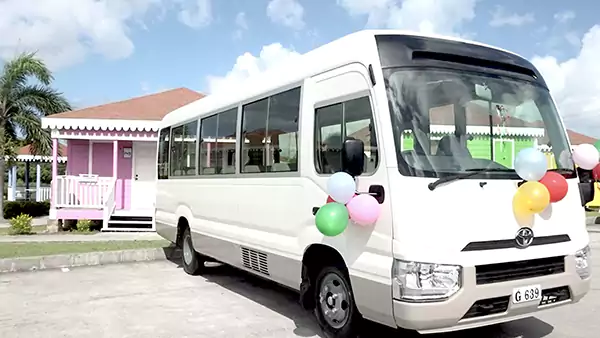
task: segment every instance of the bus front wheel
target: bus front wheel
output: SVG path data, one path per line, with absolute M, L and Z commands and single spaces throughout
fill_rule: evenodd
M 316 280 L 315 297 L 316 295 L 314 312 L 320 327 L 328 338 L 354 338 L 358 336 L 358 327 L 361 317 L 356 307 L 348 276 L 338 268 L 329 266 L 322 269 Z
M 205 260 L 202 255 L 196 252 L 193 246 L 192 242 L 191 233 L 188 227 L 184 232 L 182 240 L 182 256 L 183 268 L 186 273 L 190 275 L 199 275 L 204 271 L 205 267 Z

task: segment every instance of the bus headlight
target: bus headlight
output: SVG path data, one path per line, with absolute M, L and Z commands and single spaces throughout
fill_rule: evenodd
M 454 294 L 461 288 L 462 270 L 462 266 L 412 262 L 399 260 L 395 260 L 392 271 L 392 279 L 393 295 L 394 299 L 416 302 L 440 301 L 448 298 Z
M 591 277 L 591 266 L 590 262 L 591 256 L 591 250 L 589 245 L 584 248 L 575 252 L 575 263 L 576 271 L 581 279 L 585 279 Z

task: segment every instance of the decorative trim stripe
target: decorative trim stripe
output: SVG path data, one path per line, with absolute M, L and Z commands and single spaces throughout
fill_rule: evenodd
M 52 129 L 76 130 L 105 131 L 153 131 L 155 132 L 159 130 L 160 121 L 144 120 L 130 120 L 108 119 L 87 119 L 61 118 L 43 117 L 42 120 L 42 127 Z
M 504 133 L 504 135 L 519 136 L 542 137 L 546 134 L 544 128 L 516 127 L 501 127 L 493 126 L 494 135 L 499 135 Z M 431 133 L 442 134 L 447 134 L 455 132 L 455 127 L 450 125 L 431 125 L 430 128 Z M 467 134 L 476 135 L 490 135 L 489 126 L 467 126 Z M 413 132 L 410 130 L 405 130 L 405 133 L 410 134 Z M 499 128 L 501 132 L 497 132 Z
M 52 156 L 26 155 L 19 155 L 17 156 L 16 157 L 16 161 L 21 162 L 52 162 Z M 59 163 L 63 163 L 67 162 L 67 156 L 60 156 L 56 158 Z M 8 155 L 5 159 L 7 162 L 9 159 Z
M 62 130 L 52 130 L 51 135 L 52 138 L 65 139 L 80 139 L 98 141 L 100 140 L 105 141 L 123 140 L 142 141 L 158 141 L 158 136 L 157 132 L 151 131 L 102 131 L 80 130 Z

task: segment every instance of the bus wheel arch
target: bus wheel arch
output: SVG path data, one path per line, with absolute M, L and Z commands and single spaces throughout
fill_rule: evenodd
M 187 219 L 183 216 L 180 216 L 178 220 L 177 226 L 176 243 L 177 247 L 182 248 L 183 240 L 183 236 L 186 229 L 189 229 L 189 223 Z
M 355 304 L 348 269 L 346 264 L 341 254 L 335 249 L 327 245 L 321 244 L 312 244 L 304 252 L 302 263 L 302 281 L 300 287 L 300 302 L 303 308 L 314 312 L 320 327 L 325 332 L 327 337 L 355 337 L 356 333 L 356 328 L 362 318 Z M 324 303 L 318 304 L 319 292 L 321 292 L 319 284 L 325 285 L 325 280 L 331 276 L 338 276 L 340 283 L 344 285 L 350 299 L 351 297 L 350 308 L 344 311 L 348 311 L 347 323 L 336 327 L 327 319 L 321 307 Z

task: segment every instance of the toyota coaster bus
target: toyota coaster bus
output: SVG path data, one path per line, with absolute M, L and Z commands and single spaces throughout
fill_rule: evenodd
M 589 171 L 577 169 L 570 158 L 570 144 L 561 118 L 542 76 L 529 61 L 510 52 L 470 41 L 389 30 L 366 30 L 350 34 L 293 59 L 269 71 L 177 109 L 165 116 L 160 125 L 155 223 L 158 234 L 182 247 L 184 270 L 191 275 L 204 273 L 206 260 L 222 262 L 298 291 L 302 307 L 312 310 L 328 337 L 355 337 L 357 324 L 363 319 L 425 333 L 452 331 L 500 323 L 534 315 L 542 310 L 579 302 L 591 287 L 590 250 L 583 206 L 594 198 Z M 520 149 L 550 144 L 558 163 L 554 169 L 568 180 L 567 197 L 525 221 L 515 218 L 512 201 L 521 180 L 514 169 L 514 160 Z M 366 227 L 349 221 L 344 233 L 325 237 L 315 226 L 315 212 L 327 202 L 327 179 L 340 170 L 354 175 L 358 193 L 370 193 L 381 204 L 377 222 Z

